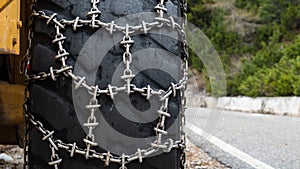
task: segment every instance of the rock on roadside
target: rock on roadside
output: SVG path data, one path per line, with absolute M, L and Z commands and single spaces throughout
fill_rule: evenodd
M 23 167 L 23 149 L 19 148 L 19 146 L 11 145 L 0 145 L 0 168 L 3 169 L 22 169 Z

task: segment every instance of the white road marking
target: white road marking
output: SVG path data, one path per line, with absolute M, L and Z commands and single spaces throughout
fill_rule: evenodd
M 214 136 L 207 133 L 201 129 L 194 125 L 190 123 L 187 123 L 186 126 L 187 128 L 200 136 L 204 137 L 207 140 L 211 143 L 215 145 L 226 152 L 232 155 L 245 162 L 253 167 L 257 169 L 274 169 L 274 168 L 267 164 L 263 163 L 263 162 L 258 160 L 234 147 L 223 141 Z
M 264 117 L 264 115 L 263 114 L 253 113 L 254 114 L 249 114 L 255 117 Z

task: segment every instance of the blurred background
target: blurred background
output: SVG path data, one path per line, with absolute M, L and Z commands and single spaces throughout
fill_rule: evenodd
M 226 73 L 227 91 L 227 96 L 238 96 L 240 95 L 253 97 L 264 96 L 300 96 L 300 0 L 233 0 L 188 0 L 188 20 L 202 30 L 211 41 L 216 49 L 220 56 Z M 195 54 L 191 53 L 190 62 L 194 74 L 198 76 L 197 81 L 200 90 L 204 90 L 209 94 L 211 89 L 207 74 L 201 60 Z

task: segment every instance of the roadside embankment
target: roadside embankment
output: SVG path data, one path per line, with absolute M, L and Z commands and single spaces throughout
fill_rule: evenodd
M 188 106 L 197 106 L 202 107 L 222 109 L 227 110 L 247 112 L 258 113 L 268 114 L 283 115 L 296 116 L 300 116 L 300 97 L 260 97 L 256 98 L 244 97 L 219 97 L 221 98 L 208 97 L 193 95 L 188 96 Z

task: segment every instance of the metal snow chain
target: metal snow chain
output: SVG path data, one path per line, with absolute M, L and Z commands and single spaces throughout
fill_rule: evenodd
M 184 40 L 184 48 L 186 48 L 186 36 L 184 30 L 184 22 L 181 27 L 170 15 L 169 19 L 164 18 L 164 13 L 167 13 L 167 9 L 164 6 L 165 0 L 161 0 L 154 8 L 159 14 L 159 17 L 155 17 L 155 22 L 147 23 L 144 20 L 140 25 L 134 26 L 129 26 L 127 23 L 125 27 L 116 25 L 113 20 L 111 23 L 104 23 L 97 19 L 96 19 L 101 13 L 97 7 L 99 0 L 91 0 L 92 7 L 90 11 L 86 16 L 92 19 L 88 20 L 83 20 L 77 17 L 73 20 L 69 20 L 63 19 L 59 21 L 57 19 L 57 13 L 47 16 L 44 11 L 33 12 L 33 16 L 45 19 L 48 26 L 51 22 L 55 26 L 56 34 L 55 38 L 52 42 L 58 44 L 58 53 L 54 58 L 61 61 L 62 65 L 60 69 L 54 69 L 50 66 L 50 73 L 41 72 L 36 75 L 31 75 L 27 76 L 27 80 L 44 80 L 48 77 L 51 77 L 53 81 L 62 73 L 66 76 L 72 78 L 76 89 L 80 87 L 86 88 L 88 92 L 93 96 L 86 108 L 90 110 L 91 114 L 84 126 L 88 128 L 88 133 L 84 141 L 86 144 L 86 149 L 79 149 L 76 145 L 76 143 L 70 144 L 65 144 L 59 140 L 52 141 L 54 132 L 50 132 L 44 128 L 41 122 L 35 120 L 26 108 L 26 118 L 44 135 L 43 140 L 48 140 L 50 148 L 52 153 L 49 165 L 53 165 L 55 169 L 58 169 L 58 165 L 62 161 L 56 153 L 59 147 L 70 152 L 70 156 L 73 157 L 75 153 L 83 155 L 87 158 L 97 158 L 102 160 L 107 167 L 111 161 L 121 164 L 120 169 L 126 169 L 126 164 L 137 159 L 142 163 L 142 159 L 147 157 L 161 149 L 165 152 L 169 152 L 174 148 L 179 148 L 181 152 L 182 163 L 184 164 L 184 148 L 185 138 L 175 142 L 171 139 L 167 139 L 165 143 L 160 142 L 162 135 L 167 135 L 164 124 L 167 117 L 171 117 L 168 111 L 169 96 L 173 93 L 173 97 L 175 97 L 178 89 L 183 97 L 183 105 L 186 104 L 183 90 L 186 88 L 187 74 L 187 63 L 186 59 L 187 55 L 187 50 L 182 51 L 185 59 L 184 76 L 177 84 L 172 84 L 167 91 L 160 90 L 156 91 L 149 86 L 142 88 L 138 88 L 129 82 L 134 76 L 130 68 L 130 64 L 132 61 L 132 55 L 130 52 L 130 48 L 134 41 L 132 41 L 129 34 L 133 34 L 137 31 L 143 31 L 146 35 L 153 27 L 160 28 L 165 25 L 179 32 L 182 36 L 182 40 Z M 93 133 L 93 130 L 98 124 L 94 115 L 95 110 L 100 107 L 96 98 L 100 94 L 109 94 L 112 100 L 114 95 L 121 91 L 125 91 L 129 94 L 133 92 L 139 92 L 148 99 L 153 95 L 158 95 L 163 104 L 158 112 L 159 116 L 159 121 L 157 125 L 154 129 L 158 138 L 152 143 L 150 148 L 143 150 L 138 149 L 136 153 L 130 156 L 124 154 L 120 157 L 115 157 L 110 154 L 110 152 L 104 153 L 98 153 L 90 149 L 93 146 L 97 146 Z M 120 31 L 125 34 L 121 43 L 125 47 L 125 51 L 123 55 L 123 61 L 125 65 L 124 75 L 121 78 L 125 80 L 127 84 L 122 87 L 108 85 L 107 89 L 103 90 L 99 89 L 98 86 L 90 86 L 86 84 L 85 77 L 80 77 L 73 74 L 71 66 L 66 65 L 66 61 L 69 54 L 63 47 L 64 41 L 66 38 L 60 31 L 60 29 L 65 29 L 65 26 L 72 26 L 74 31 L 78 28 L 85 26 L 89 26 L 93 28 L 98 28 L 103 27 L 112 34 L 116 31 Z M 25 67 L 25 73 L 27 73 L 28 67 L 30 64 L 30 56 L 28 55 L 28 60 Z M 28 158 L 25 158 L 26 164 L 28 164 Z M 32 38 L 32 34 L 30 34 L 30 42 Z M 182 130 L 182 137 L 185 137 Z M 28 149 L 26 149 L 27 155 L 28 153 Z
M 160 17 L 163 18 L 165 12 L 166 14 L 167 12 L 167 7 L 166 9 L 164 5 L 165 1 L 166 0 L 160 0 L 160 2 L 153 8 L 155 9 L 158 14 L 159 12 Z
M 26 85 L 24 93 L 24 107 L 23 105 L 24 111 L 24 119 L 25 123 L 24 130 L 25 130 L 24 135 L 24 163 L 23 168 L 25 169 L 29 169 L 29 146 L 30 134 L 29 136 L 30 130 L 30 122 L 28 116 L 29 109 L 28 104 L 29 106 L 28 91 L 28 81 L 27 79 L 26 81 Z M 25 55 L 23 56 L 23 60 L 20 62 L 19 71 L 20 74 L 24 74 L 28 80 L 28 73 L 27 71 L 30 69 L 31 54 L 32 48 L 32 41 L 33 35 L 32 26 L 32 22 L 30 19 L 29 24 L 29 30 L 27 38 L 28 42 L 28 48 Z M 31 0 L 31 4 L 30 9 L 32 13 L 33 10 L 33 5 L 34 5 L 36 1 L 35 0 Z
M 95 88 L 93 95 L 93 96 L 90 100 L 89 105 L 86 106 L 86 108 L 90 110 L 90 115 L 86 123 L 85 123 L 82 125 L 88 128 L 88 133 L 85 139 L 82 140 L 86 143 L 87 149 L 85 156 L 86 159 L 90 158 L 89 157 L 90 148 L 93 146 L 97 146 L 98 145 L 95 141 L 95 137 L 93 133 L 94 128 L 100 124 L 97 121 L 95 114 L 96 109 L 100 108 L 100 106 L 102 105 L 98 104 L 97 95 L 98 97 L 98 84 Z
M 24 56 L 23 57 L 22 61 L 20 62 L 19 69 L 19 73 L 22 74 L 26 75 L 27 77 L 27 70 L 31 69 L 30 68 L 29 65 L 30 67 L 31 54 L 30 56 L 32 42 L 33 34 L 32 30 L 30 28 L 28 35 L 27 40 L 28 38 L 28 46 L 29 46 Z
M 181 139 L 182 143 L 180 150 L 180 160 L 181 162 L 179 167 L 183 169 L 188 168 L 186 162 L 186 156 L 185 151 L 186 145 L 186 136 L 183 127 L 186 123 L 185 110 L 186 112 L 187 106 L 187 99 L 184 92 L 187 88 L 188 72 L 188 60 L 187 62 L 188 54 L 188 43 L 186 39 L 185 29 L 187 24 L 187 13 L 186 15 L 187 9 L 187 0 L 182 0 L 180 1 L 182 13 L 183 15 L 183 19 L 181 27 L 182 32 L 181 35 L 182 35 L 181 40 L 183 48 L 182 52 L 181 53 L 183 57 L 183 62 L 182 66 L 184 77 L 183 83 L 184 85 L 182 90 L 181 91 L 182 104 L 182 108 L 181 112 L 183 112 L 181 115 L 180 127 L 181 135 Z
M 130 70 L 130 65 L 132 61 L 132 55 L 130 51 L 130 48 L 134 42 L 129 35 L 129 25 L 127 24 L 126 23 L 125 34 L 122 41 L 119 43 L 124 46 L 125 50 L 124 54 L 123 55 L 123 61 L 126 67 L 124 71 L 123 76 L 121 76 L 121 80 L 122 79 L 126 82 L 127 94 L 129 95 L 131 93 L 130 84 L 131 81 L 135 76 L 132 72 L 131 68 Z
M 30 123 L 27 112 L 29 112 L 27 104 L 28 106 L 29 102 L 28 104 L 28 97 L 27 99 L 28 90 L 26 86 L 24 94 L 25 97 L 24 98 L 25 102 L 23 107 L 24 109 L 25 114 L 24 112 L 25 127 L 24 140 L 24 164 L 23 168 L 25 169 L 29 169 L 29 139 L 30 141 L 29 132 L 29 125 Z
M 87 13 L 87 17 L 91 18 L 91 22 L 90 25 L 92 28 L 96 28 L 96 19 L 100 14 L 101 16 L 101 11 L 97 8 L 99 7 L 97 7 L 100 1 L 101 0 L 91 0 L 92 6 L 90 12 Z
M 49 130 L 45 129 L 43 125 L 40 121 L 36 120 L 34 116 L 28 112 L 26 115 L 27 118 L 32 125 L 43 134 L 43 136 L 42 140 L 44 141 L 48 141 L 49 142 L 49 146 L 55 150 L 54 152 L 56 152 L 63 149 L 70 153 L 70 157 L 72 158 L 76 154 L 82 155 L 86 157 L 87 153 L 88 154 L 88 158 L 92 158 L 99 159 L 104 162 L 107 165 L 112 162 L 117 163 L 121 163 L 122 156 L 118 157 L 117 156 L 113 156 L 110 152 L 102 153 L 96 152 L 95 150 L 89 149 L 83 149 L 78 147 L 75 142 L 71 144 L 72 143 L 65 143 L 60 140 L 56 139 L 53 138 L 54 132 L 54 131 L 50 132 Z M 126 156 L 127 158 L 127 163 L 129 163 L 135 160 L 139 160 L 140 163 L 142 163 L 142 159 L 145 158 L 158 151 L 155 146 L 155 148 L 143 149 L 138 149 L 137 152 L 131 155 Z M 174 148 L 180 148 L 184 147 L 184 146 L 181 141 L 177 141 L 175 142 L 171 139 L 167 139 L 165 143 L 157 145 L 158 146 L 165 152 L 169 152 Z M 55 156 L 56 158 L 56 163 L 54 164 L 58 164 L 58 161 L 62 162 L 61 161 L 55 153 L 52 153 L 53 157 Z
M 138 31 L 147 32 L 153 28 L 161 28 L 164 24 L 171 28 L 173 28 L 178 31 L 182 30 L 182 26 L 176 22 L 172 16 L 169 16 L 169 18 L 165 18 L 164 16 L 162 17 L 158 17 L 154 18 L 155 22 L 149 22 L 141 21 L 143 22 L 139 25 L 128 25 L 128 29 L 130 34 L 132 34 Z M 57 18 L 57 14 L 55 13 L 50 16 L 51 15 L 45 15 L 47 14 L 43 11 L 34 11 L 32 15 L 35 17 L 38 17 L 42 19 L 46 19 L 48 24 L 52 23 L 59 26 L 60 28 L 65 29 L 65 26 L 72 26 L 75 31 L 79 28 L 86 26 L 91 26 L 89 25 L 93 22 L 90 20 L 81 19 L 80 17 L 76 17 L 74 20 L 70 20 L 62 19 L 58 21 Z M 110 23 L 105 23 L 100 20 L 96 19 L 95 18 L 95 23 L 94 28 L 104 28 L 110 32 L 111 34 L 117 31 L 119 31 L 125 33 L 126 31 L 126 26 L 122 26 L 118 25 L 113 21 Z
M 144 20 L 139 26 L 131 26 L 127 25 L 124 27 L 116 25 L 114 22 L 110 23 L 104 23 L 99 20 L 95 22 L 100 23 L 99 27 L 105 27 L 111 33 L 115 31 L 120 31 L 125 32 L 126 36 L 125 35 L 121 44 L 130 43 L 126 44 L 126 56 L 132 55 L 127 51 L 128 46 L 129 48 L 131 44 L 135 42 L 130 39 L 129 35 L 141 30 L 146 34 L 150 30 L 155 27 L 161 28 L 165 23 L 169 27 L 178 31 L 182 36 L 182 38 L 185 38 L 185 33 L 180 25 L 174 21 L 174 20 L 170 15 L 170 19 L 162 18 L 155 18 L 156 21 L 151 23 L 146 23 Z M 38 12 L 33 12 L 33 16 L 39 17 L 47 20 L 46 24 L 55 23 L 56 33 L 55 39 L 51 43 L 57 43 L 59 49 L 58 53 L 55 57 L 55 59 L 59 59 L 62 63 L 62 70 L 67 66 L 65 62 L 69 54 L 63 47 L 64 40 L 66 39 L 60 31 L 60 29 L 64 29 L 69 24 L 73 26 L 73 29 L 79 27 L 84 26 L 79 22 L 86 23 L 90 23 L 90 20 L 85 21 L 78 18 L 72 21 L 68 21 L 64 19 L 57 21 L 56 16 L 58 15 L 55 13 L 48 17 L 42 10 Z M 27 78 L 30 80 L 44 80 L 49 77 L 49 73 L 43 72 L 36 75 L 31 75 Z M 131 75 L 129 70 L 123 73 L 126 76 Z M 52 72 L 52 79 L 55 79 Z M 129 36 L 129 40 L 126 40 Z M 187 51 L 183 52 L 187 54 Z M 146 26 L 149 25 L 149 27 Z
M 59 150 L 58 149 L 54 149 L 56 148 L 51 145 L 49 145 L 49 146 L 51 150 L 51 158 L 50 156 L 51 161 L 47 163 L 51 166 L 54 166 L 55 169 L 58 169 L 58 165 L 62 162 L 62 159 L 60 159 L 58 154 L 55 152 Z
M 154 129 L 157 137 L 155 142 L 151 144 L 152 147 L 166 149 L 167 147 L 167 146 L 161 143 L 162 135 L 167 135 L 168 133 L 169 132 L 165 131 L 165 121 L 166 117 L 171 117 L 171 114 L 168 113 L 168 107 L 169 99 L 168 97 L 164 99 L 163 100 L 162 105 L 160 109 L 160 110 L 157 111 L 160 118 L 159 117 L 159 121 L 157 125 Z M 173 145 L 173 141 L 172 139 L 172 143 Z

